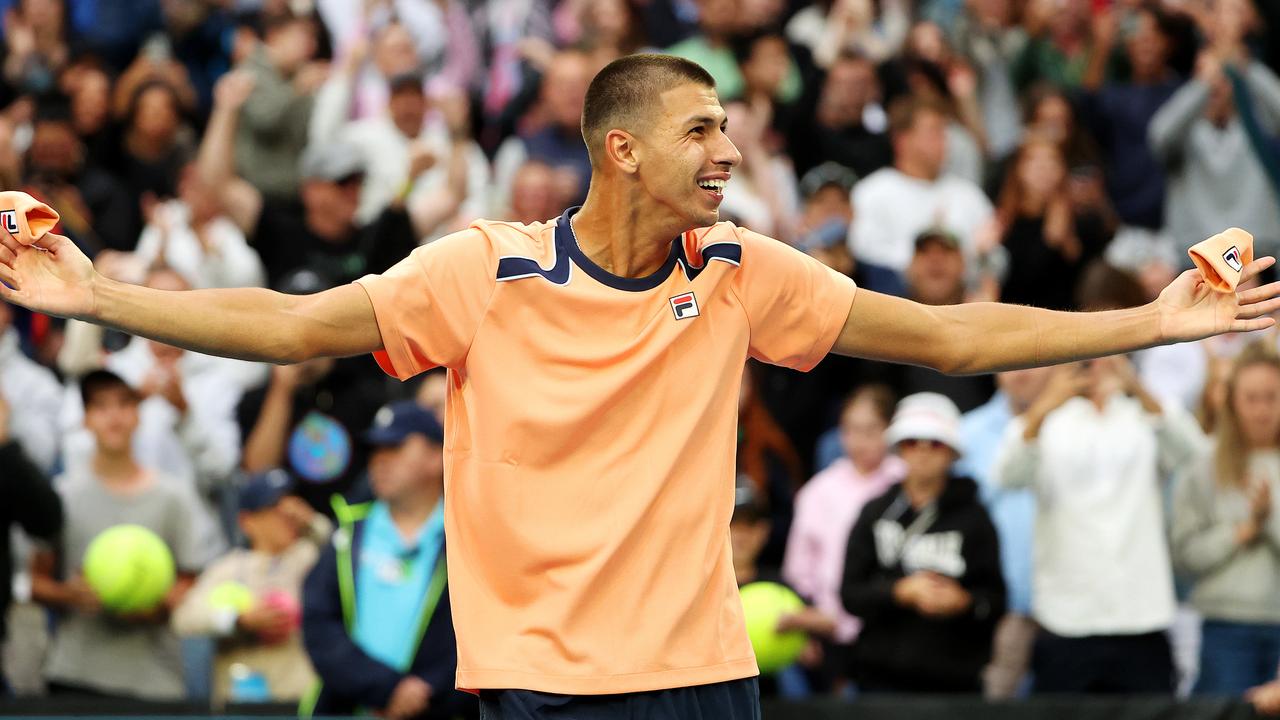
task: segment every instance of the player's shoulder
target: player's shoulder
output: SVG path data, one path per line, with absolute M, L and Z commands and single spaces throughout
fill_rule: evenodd
M 539 260 L 546 258 L 554 253 L 554 241 L 555 221 L 536 222 L 530 224 L 506 221 L 486 220 L 477 220 L 471 224 L 465 232 L 477 233 L 484 236 L 498 258 L 511 257 L 523 257 Z

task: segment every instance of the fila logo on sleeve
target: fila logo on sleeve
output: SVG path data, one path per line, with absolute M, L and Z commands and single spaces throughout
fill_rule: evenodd
M 12 235 L 16 236 L 19 232 L 19 228 L 16 219 L 16 210 L 4 210 L 0 212 L 0 221 L 3 225 L 4 229 Z
M 1238 247 L 1233 245 L 1223 255 L 1224 260 L 1231 269 L 1238 272 L 1242 270 L 1242 261 Z
M 698 316 L 699 314 L 696 298 L 693 292 L 688 292 L 670 298 L 669 301 L 676 319 L 681 320 Z

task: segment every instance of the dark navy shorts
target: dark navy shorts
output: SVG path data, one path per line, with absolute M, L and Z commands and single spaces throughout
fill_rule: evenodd
M 705 685 L 614 695 L 560 695 L 524 690 L 480 690 L 480 720 L 761 720 L 761 709 L 757 679 L 753 677 Z

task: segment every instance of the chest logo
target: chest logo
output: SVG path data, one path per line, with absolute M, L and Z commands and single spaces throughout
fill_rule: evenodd
M 1233 245 L 1223 255 L 1223 259 L 1231 269 L 1238 272 L 1242 270 L 1242 260 L 1238 247 Z
M 688 292 L 670 298 L 669 302 L 673 311 L 676 320 L 681 320 L 695 317 L 699 315 L 699 311 L 696 298 L 693 292 Z

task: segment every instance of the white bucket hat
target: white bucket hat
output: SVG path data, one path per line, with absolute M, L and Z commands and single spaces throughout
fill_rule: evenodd
M 934 440 L 946 444 L 958 454 L 962 453 L 960 434 L 960 412 L 953 401 L 940 393 L 924 392 L 908 396 L 899 402 L 891 423 L 886 432 L 886 441 L 892 447 L 905 440 Z

